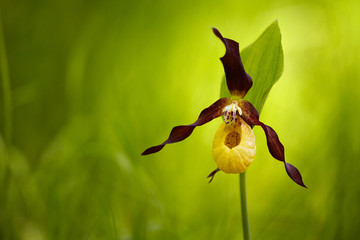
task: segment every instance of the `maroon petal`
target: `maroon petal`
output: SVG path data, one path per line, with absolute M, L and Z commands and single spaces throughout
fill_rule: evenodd
M 250 126 L 253 125 L 260 125 L 259 116 L 259 115 L 255 107 L 249 102 L 245 100 L 241 100 L 240 103 L 240 107 L 242 111 L 242 115 L 241 116 Z
M 258 125 L 262 127 L 265 133 L 268 147 L 269 151 L 274 158 L 280 161 L 284 162 L 287 173 L 293 181 L 301 186 L 306 187 L 303 182 L 300 172 L 291 164 L 285 162 L 284 151 L 284 147 L 280 141 L 276 132 L 270 127 L 259 121 L 259 115 L 257 111 L 253 105 L 249 101 L 242 100 L 240 105 L 242 112 L 242 118 L 250 125 Z
M 159 145 L 151 147 L 145 150 L 142 154 L 142 155 L 146 155 L 158 152 L 159 151 L 167 144 L 178 142 L 183 140 L 190 136 L 193 131 L 195 127 L 200 126 L 222 115 L 222 109 L 228 104 L 229 100 L 228 98 L 222 98 L 218 100 L 213 104 L 201 112 L 198 118 L 193 124 L 187 125 L 177 126 L 173 128 L 168 139 L 166 141 Z
M 266 135 L 268 148 L 269 148 L 269 151 L 274 158 L 279 160 L 283 162 L 285 162 L 284 153 L 284 147 L 280 141 L 277 134 L 276 133 L 271 127 L 264 124 L 260 122 L 260 125 L 263 129 Z
M 215 28 L 212 29 L 214 33 L 224 44 L 226 48 L 226 52 L 224 56 L 220 60 L 222 61 L 225 72 L 227 85 L 229 90 L 232 95 L 240 96 L 242 98 L 246 95 L 247 91 L 251 88 L 252 84 L 252 80 L 250 76 L 245 72 L 241 59 L 239 51 L 239 45 L 236 41 L 222 37 L 221 33 Z

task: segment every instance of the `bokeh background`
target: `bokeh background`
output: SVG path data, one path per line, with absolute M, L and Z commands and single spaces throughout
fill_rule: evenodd
M 216 27 L 227 37 L 237 40 L 242 48 L 252 43 L 268 25 L 278 18 L 281 31 L 285 62 L 283 76 L 272 88 L 260 118 L 276 130 L 286 149 L 286 159 L 300 170 L 308 189 L 301 188 L 289 179 L 282 164 L 272 158 L 267 149 L 264 134 L 258 127 L 254 128 L 257 141 L 257 157 L 247 172 L 248 199 L 251 230 L 253 239 L 356 239 L 360 232 L 360 172 L 359 107 L 360 17 L 360 4 L 359 0 L 329 1 L 294 0 L 290 1 L 169 1 L 163 0 L 151 1 L 1 0 L 0 59 L 1 63 L 0 128 L 0 239 L 242 239 L 238 176 L 218 173 L 212 183 L 208 185 L 206 177 L 216 166 L 212 156 L 212 140 L 221 118 L 196 129 L 191 137 L 183 142 L 167 146 L 158 154 L 140 157 L 142 151 L 165 140 L 174 125 L 193 123 L 202 109 L 218 99 L 223 71 L 219 58 L 224 54 L 224 45 L 212 34 L 211 27 Z

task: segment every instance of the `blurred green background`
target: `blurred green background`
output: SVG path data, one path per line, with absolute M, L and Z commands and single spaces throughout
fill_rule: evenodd
M 360 233 L 360 172 L 359 107 L 360 17 L 360 4 L 359 0 L 331 1 L 204 1 L 139 1 L 1 0 L 0 59 L 1 63 L 0 128 L 0 239 L 242 239 L 237 175 L 218 173 L 213 182 L 208 185 L 206 177 L 216 166 L 212 156 L 212 140 L 221 118 L 196 129 L 190 138 L 183 142 L 167 146 L 157 154 L 141 157 L 142 151 L 165 140 L 173 126 L 192 123 L 203 109 L 218 99 L 223 69 L 219 58 L 225 53 L 224 45 L 212 34 L 211 27 L 217 27 L 224 36 L 239 41 L 241 49 L 252 43 L 270 23 L 278 19 L 282 35 L 285 63 L 283 74 L 270 93 L 260 119 L 276 130 L 286 148 L 286 159 L 300 170 L 308 190 L 301 188 L 289 179 L 282 164 L 271 157 L 267 150 L 265 137 L 261 129 L 254 127 L 257 143 L 257 157 L 247 172 L 248 199 L 252 239 L 356 239 Z

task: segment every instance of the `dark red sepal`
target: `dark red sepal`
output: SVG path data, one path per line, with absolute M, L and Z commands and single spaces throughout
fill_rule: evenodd
M 193 124 L 187 125 L 177 126 L 173 128 L 170 134 L 168 139 L 166 141 L 159 145 L 151 147 L 145 150 L 142 154 L 142 155 L 146 155 L 158 152 L 159 151 L 167 144 L 178 142 L 183 140 L 190 136 L 193 131 L 195 127 L 200 126 L 222 115 L 222 109 L 229 103 L 229 99 L 227 98 L 222 98 L 218 100 L 213 104 L 201 112 L 198 118 Z
M 239 49 L 239 45 L 236 41 L 222 37 L 221 33 L 215 28 L 212 28 L 214 33 L 224 44 L 226 48 L 226 52 L 224 56 L 220 59 L 222 62 L 225 71 L 227 86 L 232 96 L 239 96 L 243 98 L 251 87 L 253 83 L 251 77 L 246 73 L 241 60 Z
M 207 178 L 211 178 L 208 183 L 211 183 L 216 173 L 220 171 L 220 169 L 218 168 L 216 169 L 210 173 L 207 177 Z
M 270 127 L 259 121 L 259 115 L 257 111 L 253 105 L 249 102 L 241 99 L 240 105 L 242 112 L 241 117 L 250 125 L 258 125 L 262 127 L 265 133 L 268 147 L 269 151 L 274 158 L 281 161 L 285 164 L 286 171 L 289 176 L 293 181 L 301 186 L 306 187 L 302 180 L 301 174 L 294 166 L 290 164 L 285 162 L 284 151 L 284 147 L 280 141 L 276 132 Z

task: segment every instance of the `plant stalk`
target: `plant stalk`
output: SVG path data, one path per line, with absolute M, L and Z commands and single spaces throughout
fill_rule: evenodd
M 241 207 L 242 221 L 243 235 L 243 239 L 245 240 L 249 240 L 251 239 L 250 234 L 250 229 L 248 216 L 247 201 L 246 182 L 246 172 L 239 174 L 240 186 L 240 201 Z
M 11 89 L 9 72 L 6 51 L 5 42 L 3 30 L 2 19 L 1 10 L 0 13 L 0 69 L 2 84 L 3 93 L 4 115 L 4 135 L 5 143 L 9 145 L 10 145 L 11 141 L 12 122 L 11 109 Z
M 0 205 L 1 207 L 6 210 L 9 203 L 8 201 L 10 185 L 11 173 L 9 155 L 9 150 L 11 146 L 12 126 L 12 117 L 11 86 L 9 72 L 6 50 L 5 40 L 3 28 L 1 6 L 0 7 L 0 79 L 2 87 L 2 93 L 0 93 L 0 97 L 2 94 L 3 100 L 3 125 L 0 121 L 3 127 L 0 128 L 0 144 L 2 145 L 0 151 L 3 150 L 2 157 L 4 158 L 0 160 L 0 164 L 3 159 L 5 168 L 0 174 L 0 194 L 1 192 Z

